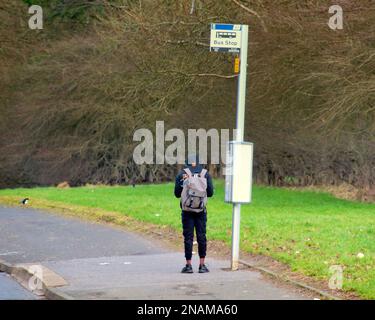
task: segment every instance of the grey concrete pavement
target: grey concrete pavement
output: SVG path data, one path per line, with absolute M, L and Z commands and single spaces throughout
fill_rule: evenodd
M 40 298 L 36 296 L 31 293 L 25 289 L 13 279 L 8 275 L 0 272 L 0 300 L 35 300 Z
M 57 289 L 78 299 L 162 299 L 191 300 L 258 299 L 302 299 L 301 295 L 276 286 L 264 280 L 260 273 L 247 270 L 234 272 L 224 271 L 230 265 L 228 261 L 209 259 L 208 265 L 211 273 L 201 274 L 197 273 L 198 259 L 195 255 L 193 259 L 195 270 L 195 274 L 183 274 L 179 272 L 183 265 L 180 253 L 166 253 L 149 255 L 93 258 L 54 262 L 47 262 L 46 266 L 64 277 L 71 285 Z
M 99 225 L 29 209 L 0 208 L 0 259 L 13 263 L 40 263 L 64 278 L 68 282 L 67 286 L 55 288 L 56 292 L 61 292 L 77 299 L 240 299 L 306 299 L 299 291 L 277 285 L 263 278 L 260 273 L 248 270 L 230 272 L 225 270 L 229 265 L 229 261 L 208 259 L 210 274 L 180 274 L 184 262 L 183 253 L 169 251 L 133 233 L 120 230 L 104 225 Z M 195 268 L 198 263 L 196 255 L 194 257 Z

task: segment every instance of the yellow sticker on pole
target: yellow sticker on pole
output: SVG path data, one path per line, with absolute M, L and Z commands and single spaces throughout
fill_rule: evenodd
M 240 59 L 241 58 L 237 57 L 235 59 L 234 69 L 234 73 L 238 74 L 240 71 Z

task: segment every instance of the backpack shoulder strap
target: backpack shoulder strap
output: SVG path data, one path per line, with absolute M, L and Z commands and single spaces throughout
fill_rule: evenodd
M 192 177 L 192 173 L 189 168 L 184 168 L 183 170 L 185 171 L 188 176 L 188 177 Z
M 206 176 L 207 172 L 207 170 L 206 169 L 202 169 L 201 174 L 200 172 L 201 177 L 205 178 L 204 177 Z

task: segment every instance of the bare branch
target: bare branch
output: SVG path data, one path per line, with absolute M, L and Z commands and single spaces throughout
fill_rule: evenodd
M 264 22 L 264 21 L 259 14 L 255 11 L 247 7 L 243 4 L 241 3 L 237 0 L 232 0 L 233 4 L 234 3 L 249 13 L 255 16 L 260 20 L 262 25 L 265 32 L 268 32 L 268 30 Z
M 195 0 L 192 0 L 191 8 L 190 13 L 190 15 L 193 15 L 195 10 Z
M 229 75 L 224 75 L 212 73 L 185 73 L 180 71 L 174 70 L 165 70 L 161 71 L 157 71 L 157 73 L 162 74 L 178 74 L 189 77 L 214 77 L 226 79 L 231 79 L 236 78 L 239 76 L 237 74 Z
M 198 46 L 200 46 L 209 47 L 210 45 L 206 43 L 200 42 L 198 41 L 194 42 L 186 40 L 167 40 L 166 43 L 171 44 L 179 45 L 192 43 Z

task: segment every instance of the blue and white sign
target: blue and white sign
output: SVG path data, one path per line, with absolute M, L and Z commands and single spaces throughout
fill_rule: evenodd
M 211 32 L 210 51 L 219 52 L 240 53 L 241 45 L 242 25 L 226 24 L 211 24 Z

